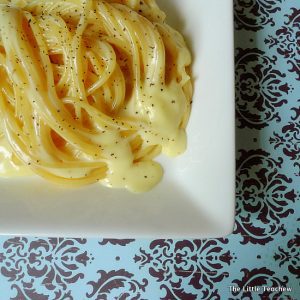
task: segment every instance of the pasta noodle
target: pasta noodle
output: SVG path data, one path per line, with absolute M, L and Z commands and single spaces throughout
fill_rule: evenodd
M 165 15 L 153 0 L 19 0 L 0 0 L 0 175 L 6 177 L 37 174 L 51 181 L 77 186 L 99 182 L 109 187 L 126 188 L 134 192 L 145 192 L 159 182 L 163 174 L 162 167 L 152 159 L 161 153 L 174 157 L 186 149 L 186 128 L 191 106 L 192 88 L 189 72 L 191 56 L 181 35 L 165 23 Z

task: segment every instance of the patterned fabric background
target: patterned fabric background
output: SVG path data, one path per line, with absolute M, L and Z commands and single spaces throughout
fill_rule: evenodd
M 185 299 L 300 299 L 300 71 L 300 0 L 235 0 L 236 70 L 237 166 L 236 189 L 236 221 L 234 233 L 226 238 L 203 240 L 126 240 L 7 237 L 0 237 L 0 300 L 13 299 L 23 300 L 86 299 Z

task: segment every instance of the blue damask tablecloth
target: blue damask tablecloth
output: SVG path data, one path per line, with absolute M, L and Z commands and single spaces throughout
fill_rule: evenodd
M 202 240 L 144 240 L 82 239 L 23 237 L 0 237 L 0 300 L 12 299 L 49 300 L 73 299 L 77 300 L 90 299 L 187 299 L 300 299 L 300 112 L 300 0 L 235 0 L 236 76 L 236 123 L 237 143 L 236 156 L 237 162 L 236 173 L 236 219 L 234 233 L 226 238 Z

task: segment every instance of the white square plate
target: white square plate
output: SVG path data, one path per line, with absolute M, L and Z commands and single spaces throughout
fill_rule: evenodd
M 96 236 L 116 238 L 141 237 L 159 238 L 163 237 L 192 238 L 219 237 L 231 233 L 234 224 L 235 174 L 234 121 L 234 73 L 232 0 L 157 0 L 159 4 L 167 14 L 169 24 L 183 33 L 194 56 L 193 71 L 195 92 L 194 93 L 192 113 L 188 127 L 188 149 L 183 155 L 174 159 L 158 158 L 165 170 L 164 178 L 158 186 L 148 193 L 135 195 L 123 190 L 113 190 L 97 185 L 79 189 L 68 189 L 49 184 L 38 178 L 0 179 L 0 234 L 87 237 Z

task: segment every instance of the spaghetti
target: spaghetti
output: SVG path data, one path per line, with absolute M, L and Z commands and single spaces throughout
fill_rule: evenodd
M 191 56 L 181 35 L 165 23 L 165 14 L 159 9 L 154 0 L 57 0 L 0 0 L 0 175 L 8 177 L 35 173 L 51 181 L 75 186 L 100 182 L 109 187 L 124 187 L 134 192 L 146 192 L 161 180 L 163 172 L 161 166 L 153 160 L 161 152 L 169 156 L 175 156 L 186 150 L 186 136 L 185 129 L 189 117 L 192 89 L 188 69 L 191 63 Z

